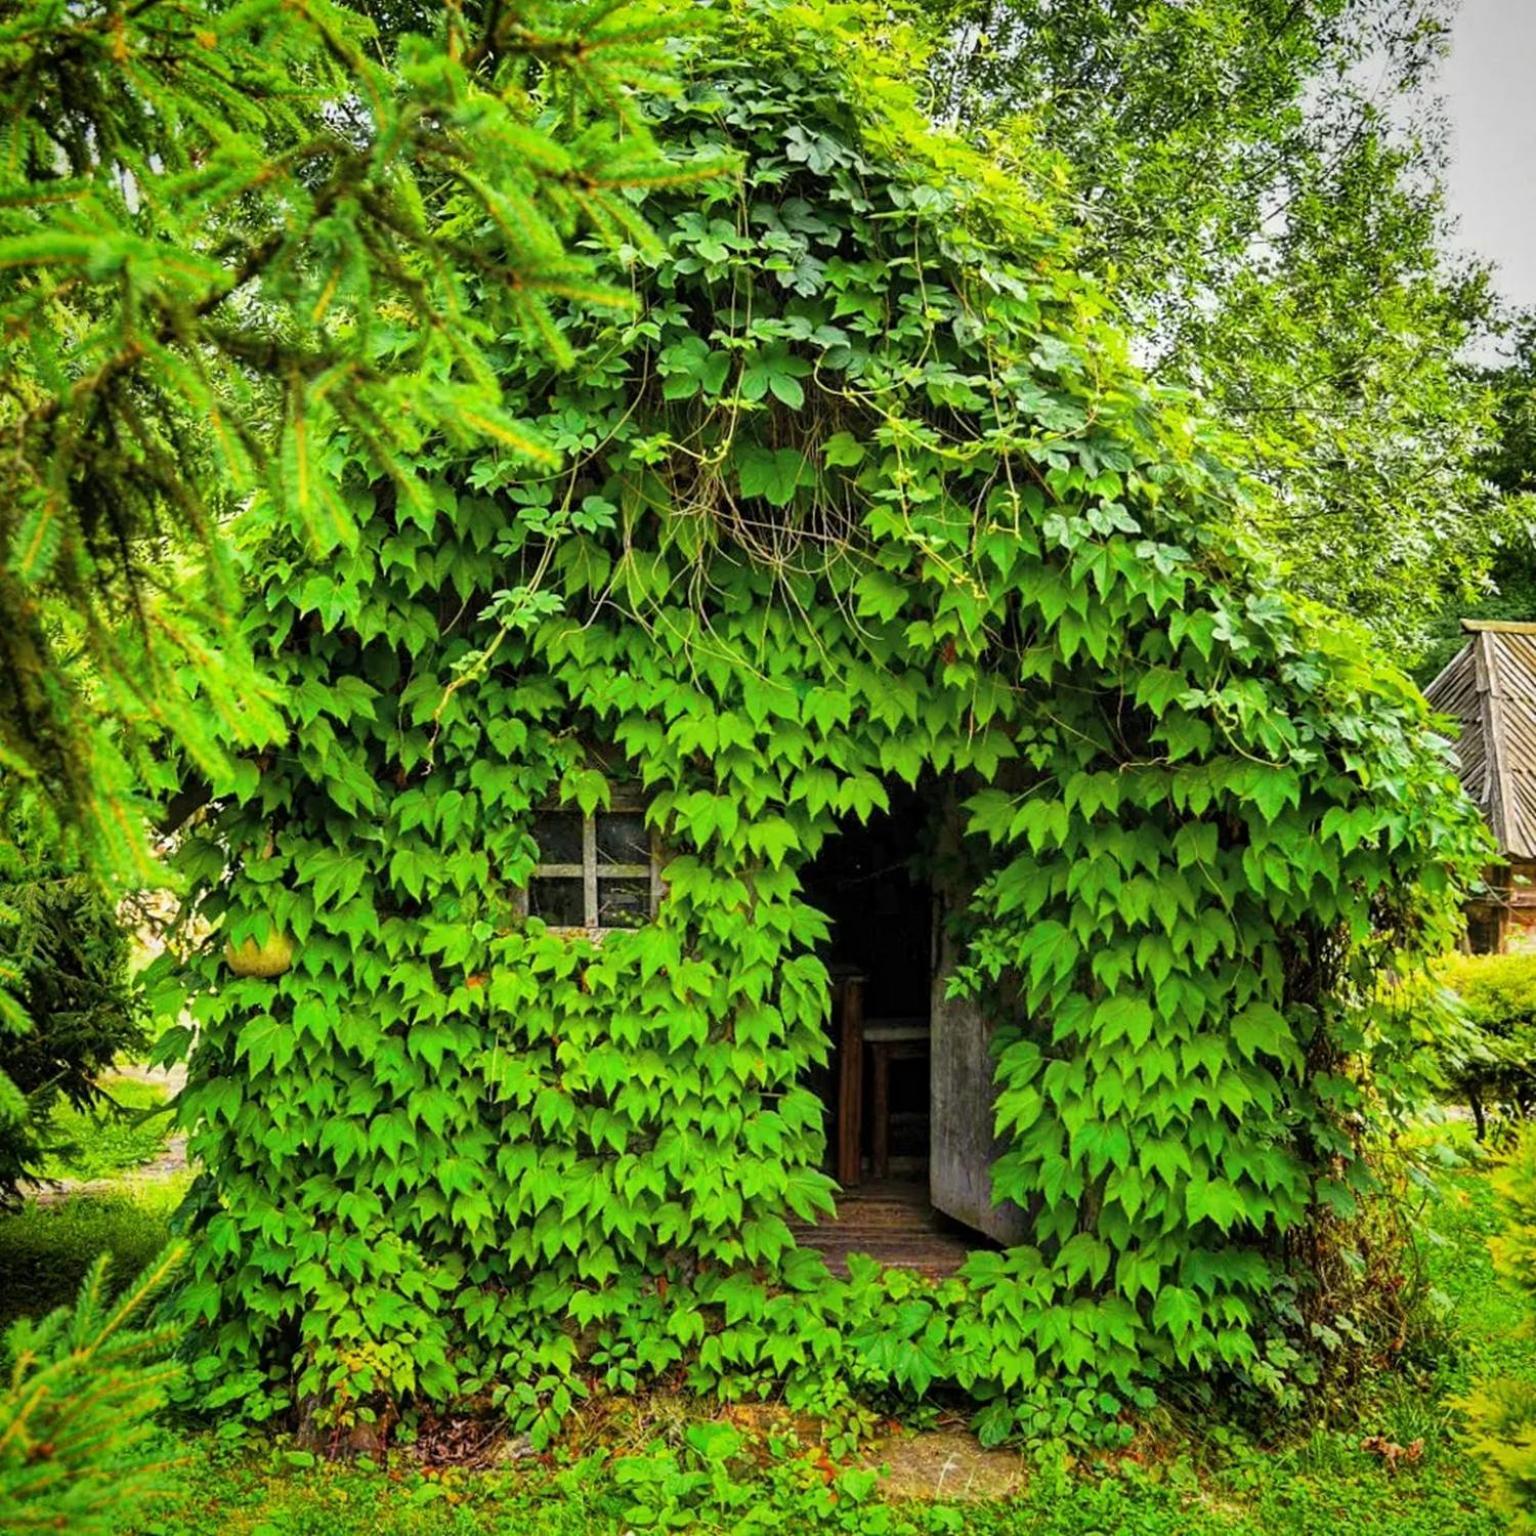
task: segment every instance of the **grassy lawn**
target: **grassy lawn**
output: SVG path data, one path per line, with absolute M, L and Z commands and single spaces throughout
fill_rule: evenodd
M 0 1328 L 17 1316 L 41 1313 L 71 1301 L 90 1263 L 105 1250 L 114 1254 L 113 1273 L 121 1280 L 134 1275 L 165 1246 L 170 1234 L 170 1218 L 187 1187 L 188 1175 L 139 1172 L 164 1154 L 171 1132 L 169 1115 L 137 1115 L 167 1103 L 164 1085 L 125 1075 L 109 1077 L 102 1085 L 114 1102 L 83 1113 L 66 1104 L 54 1112 L 51 1128 L 62 1149 L 50 1156 L 40 1171 L 43 1181 L 90 1182 L 91 1190 L 63 1198 L 50 1190 L 0 1218 Z
M 692 1452 L 662 1451 L 615 1458 L 600 1454 L 566 1467 L 499 1474 L 280 1467 L 277 1458 L 222 1457 L 206 1445 L 194 1447 L 190 1489 L 182 1503 L 135 1529 L 139 1536 L 457 1536 L 461 1533 L 533 1533 L 554 1536 L 669 1530 L 791 1536 L 806 1532 L 866 1532 L 873 1536 L 915 1536 L 958 1531 L 985 1536 L 1300 1536 L 1365 1532 L 1436 1536 L 1501 1532 L 1502 1521 L 1482 1509 L 1479 1479 L 1452 1443 L 1393 1477 L 1344 1438 L 1274 1453 L 1245 1446 L 1178 1455 L 1147 1468 L 1127 1461 L 1110 1470 L 1068 1466 L 1059 1459 L 1030 1467 L 1025 1491 L 1006 1499 L 954 1501 L 888 1501 L 862 1470 L 829 1479 L 816 1452 L 786 1450 L 766 1469 L 749 1457 L 723 1473 Z
M 200 1435 L 185 1439 L 185 1492 L 123 1536 L 465 1536 L 469 1533 L 553 1536 L 672 1530 L 790 1536 L 819 1531 L 904 1536 L 963 1531 L 981 1536 L 1307 1536 L 1378 1532 L 1401 1536 L 1492 1536 L 1504 1527 L 1485 1507 L 1479 1470 L 1464 1452 L 1451 1399 L 1480 1374 L 1536 1374 L 1536 1342 L 1524 1335 L 1520 1305 L 1493 1278 L 1485 1240 L 1497 1227 L 1486 1172 L 1467 1170 L 1446 1177 L 1431 1219 L 1430 1269 L 1451 1310 L 1459 1348 L 1430 1378 L 1386 1377 L 1349 1424 L 1264 1446 L 1237 1434 L 1164 1421 L 1147 1427 L 1128 1456 L 1104 1459 L 983 1453 L 963 1434 L 900 1434 L 870 1447 L 866 1465 L 834 1467 L 820 1448 L 749 1425 L 748 1415 L 691 1421 L 676 1404 L 620 1435 L 578 1425 L 572 1448 L 558 1456 L 518 1461 L 499 1471 L 425 1470 L 402 1454 L 387 1467 L 324 1465 L 284 1446 L 239 1447 Z M 164 1241 L 175 1185 L 111 1198 L 86 1197 L 0 1219 L 0 1264 L 6 1313 L 28 1310 L 67 1295 L 92 1254 L 109 1245 L 129 1268 Z M 1423 1458 L 1392 1471 L 1360 1443 L 1374 1434 L 1405 1446 L 1422 1437 Z
M 44 1180 L 108 1180 L 151 1162 L 164 1152 L 171 1131 L 169 1114 L 142 1114 L 165 1106 L 168 1096 L 163 1084 L 125 1075 L 106 1078 L 100 1086 L 111 1101 L 86 1112 L 64 1103 L 54 1114 L 49 1125 L 62 1149 L 49 1157 L 40 1172 Z

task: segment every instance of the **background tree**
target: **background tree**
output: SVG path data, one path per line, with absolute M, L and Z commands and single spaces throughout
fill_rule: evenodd
M 1227 457 L 1270 487 L 1249 514 L 1257 533 L 1290 561 L 1293 585 L 1362 617 L 1404 659 L 1422 649 L 1437 611 L 1458 606 L 1476 591 L 1518 516 L 1481 472 L 1493 433 L 1489 382 L 1461 360 L 1495 320 L 1486 273 L 1448 255 L 1452 234 L 1442 198 L 1444 123 L 1431 94 L 1453 7 L 1448 0 L 1197 0 L 1178 6 L 1127 0 L 1060 6 L 1041 0 L 970 0 L 944 13 L 956 39 L 941 86 L 952 111 L 982 126 L 1013 110 L 1027 113 L 1039 138 L 1060 155 L 1083 221 L 1085 259 L 1105 274 L 1130 312 L 1154 375 L 1196 390 L 1234 431 Z
M 1489 590 L 1459 611 L 1467 617 L 1528 621 L 1536 617 L 1536 434 L 1536 313 L 1518 316 L 1510 327 L 1506 356 L 1483 370 L 1482 377 L 1492 396 L 1497 431 L 1483 453 L 1482 471 L 1520 516 L 1499 520 L 1497 541 L 1489 571 Z M 1416 670 L 1422 682 L 1427 682 L 1450 660 L 1465 641 L 1456 613 L 1446 613 L 1438 623 Z

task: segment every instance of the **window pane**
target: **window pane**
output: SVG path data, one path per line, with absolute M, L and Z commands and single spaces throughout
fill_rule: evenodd
M 596 828 L 598 862 L 609 864 L 649 864 L 651 856 L 650 838 L 642 813 L 598 813 Z
M 644 925 L 651 917 L 649 880 L 636 878 L 609 878 L 598 880 L 598 926 L 612 928 L 635 928 Z
M 583 863 L 582 844 L 582 818 L 578 812 L 540 812 L 534 822 L 534 836 L 539 848 L 539 862 L 546 864 L 579 864 Z
M 529 886 L 529 913 L 554 926 L 580 927 L 585 925 L 583 880 L 571 878 L 533 878 Z

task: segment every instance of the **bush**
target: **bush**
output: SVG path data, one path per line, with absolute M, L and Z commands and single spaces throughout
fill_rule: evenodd
M 1479 1141 L 1486 1138 L 1490 1105 L 1511 1118 L 1524 1118 L 1536 1102 L 1536 954 L 1448 955 L 1437 968 L 1440 979 L 1457 995 L 1470 1033 L 1464 1036 L 1448 1066 L 1448 1077 L 1467 1098 L 1476 1121 Z
M 0 1327 L 21 1315 L 41 1315 L 67 1301 L 77 1290 L 100 1254 L 111 1254 L 114 1273 L 129 1276 L 144 1268 L 169 1241 L 169 1212 L 185 1184 L 178 1182 L 129 1199 L 78 1197 L 51 1206 L 27 1205 L 24 1209 L 0 1217 L 0 1274 L 5 1281 L 0 1297 Z
M 180 1261 L 180 1249 L 167 1248 L 114 1303 L 109 1300 L 109 1256 L 96 1259 L 73 1307 L 59 1309 L 40 1321 L 18 1320 L 4 1335 L 7 1381 L 0 1395 L 0 1531 L 61 1530 L 80 1536 L 112 1530 L 146 1501 L 174 1488 L 169 1443 L 152 1421 L 182 1369 L 168 1358 L 173 1334 L 164 1328 L 137 1326 Z
M 129 976 L 130 944 L 111 903 L 91 881 L 49 856 L 25 858 L 0 842 L 0 983 L 13 1000 L 21 1017 L 8 1016 L 15 1028 L 0 1028 L 0 1085 L 9 1084 L 10 1114 L 0 1114 L 0 1201 L 14 1199 L 19 1181 L 39 1172 L 51 1146 L 50 1116 L 62 1100 L 80 1111 L 101 1101 L 96 1079 L 121 1053 L 147 1046 L 136 993 Z
M 1511 1530 L 1515 1533 L 1536 1533 L 1536 1384 L 1527 1378 L 1507 1378 L 1484 1383 L 1460 1404 L 1467 1415 L 1474 1438 L 1473 1451 L 1486 1466 L 1494 1503 L 1512 1517 Z M 1497 1273 L 1524 1296 L 1532 1313 L 1536 1315 L 1536 1132 L 1526 1131 L 1506 1165 L 1496 1174 L 1494 1184 L 1505 1229 L 1490 1241 Z

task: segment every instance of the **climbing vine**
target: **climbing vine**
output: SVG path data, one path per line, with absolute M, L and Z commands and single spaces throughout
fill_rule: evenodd
M 1413 688 L 1342 631 L 1297 609 L 1229 532 L 1233 485 L 1183 403 L 1140 382 L 1024 151 L 986 156 L 927 127 L 905 81 L 922 79 L 910 39 L 874 11 L 755 2 L 726 6 L 682 93 L 653 107 L 660 142 L 740 155 L 740 179 L 647 200 L 665 251 L 632 256 L 635 317 L 560 316 L 574 369 L 511 347 L 499 360 L 508 406 L 563 455 L 559 469 L 434 439 L 416 457 L 417 497 L 360 478 L 361 455 L 341 439 L 331 459 L 362 537 L 318 563 L 275 513 L 257 544 L 249 633 L 287 703 L 285 744 L 242 761 L 181 850 L 194 910 L 217 936 L 158 977 L 163 1008 L 189 1007 L 198 1029 L 182 1111 L 206 1171 L 194 1191 L 195 1277 L 183 1299 L 207 1351 L 194 1367 L 204 1401 L 345 1425 L 421 1400 L 493 1403 L 543 1437 L 582 1393 L 671 1381 L 725 1394 L 968 1393 L 988 1435 L 1103 1426 L 1172 1372 L 1220 1369 L 1273 1382 L 1268 1304 L 1287 1268 L 1286 1235 L 1353 1205 L 1367 1184 L 1356 1129 L 1393 1091 L 1394 1036 L 1370 1011 L 1373 977 L 1443 943 L 1475 830 Z M 790 1230 L 832 1209 L 819 1105 L 804 1076 L 827 1053 L 824 918 L 800 898 L 800 870 L 842 819 L 882 807 L 893 783 L 944 785 L 965 799 L 976 895 L 958 921 L 966 988 L 997 1023 L 997 1193 L 1022 1209 L 1029 1239 L 937 1285 L 860 1261 L 840 1280 Z M 540 806 L 602 807 L 620 784 L 640 786 L 668 860 L 656 919 L 604 935 L 558 931 L 524 910 Z M 291 962 L 274 978 L 230 973 L 232 957 L 275 946 Z

